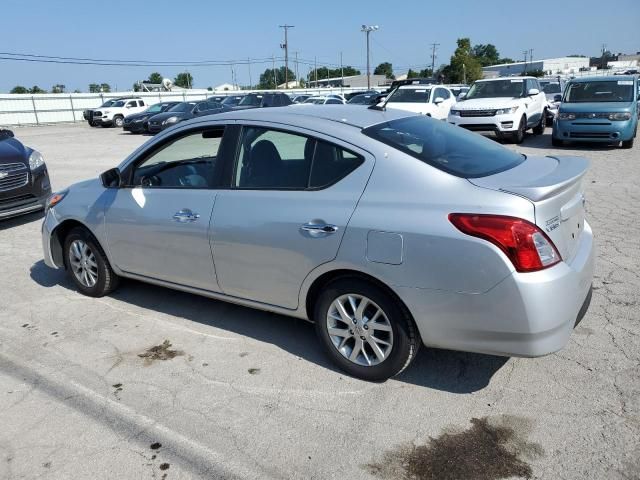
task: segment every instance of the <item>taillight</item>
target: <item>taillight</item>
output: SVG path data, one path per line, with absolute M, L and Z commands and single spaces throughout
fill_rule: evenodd
M 560 262 L 561 258 L 552 241 L 535 225 L 523 219 L 514 217 L 495 215 L 453 213 L 449 215 L 449 219 L 453 225 L 465 234 L 484 239 L 492 243 L 502 250 L 509 258 L 518 272 L 530 272 L 545 269 Z

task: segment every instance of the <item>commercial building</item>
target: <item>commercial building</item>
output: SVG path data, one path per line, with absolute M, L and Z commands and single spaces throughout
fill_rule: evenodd
M 311 88 L 316 87 L 340 87 L 367 88 L 367 74 L 362 74 L 360 75 L 348 76 L 322 79 L 318 78 L 317 83 L 314 78 L 308 82 L 307 86 Z M 372 74 L 371 76 L 370 83 L 371 87 L 376 87 L 385 86 L 390 82 L 385 75 L 376 75 Z
M 562 57 L 555 58 L 495 65 L 483 67 L 483 78 L 491 78 L 505 76 L 513 76 L 520 75 L 530 71 L 542 71 L 547 75 L 570 74 L 589 68 L 589 63 L 590 59 L 587 57 Z

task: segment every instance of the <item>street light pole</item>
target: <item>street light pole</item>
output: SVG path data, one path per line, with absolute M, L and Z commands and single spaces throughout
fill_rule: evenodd
M 370 44 L 369 37 L 371 32 L 379 29 L 378 25 L 368 26 L 363 24 L 361 27 L 361 31 L 366 33 L 366 38 L 367 62 L 367 88 L 369 91 L 371 87 L 370 76 L 371 76 L 370 71 Z

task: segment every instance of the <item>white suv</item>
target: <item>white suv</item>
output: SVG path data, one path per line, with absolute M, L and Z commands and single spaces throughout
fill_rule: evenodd
M 93 111 L 92 122 L 96 125 L 122 127 L 125 117 L 134 114 L 139 113 L 147 109 L 148 107 L 143 100 L 139 98 L 133 99 L 121 99 L 116 101 L 107 107 L 98 109 Z
M 383 103 L 387 108 L 404 110 L 429 116 L 442 120 L 446 120 L 450 109 L 455 104 L 455 97 L 451 91 L 445 87 L 437 85 L 407 85 L 399 87 L 391 93 Z
M 516 143 L 520 143 L 524 140 L 525 131 L 531 128 L 534 134 L 543 134 L 546 125 L 547 105 L 546 97 L 535 77 L 510 77 L 475 81 L 464 97 L 451 108 L 448 117 L 448 121 L 453 124 L 474 131 L 495 133 L 499 139 L 509 138 Z

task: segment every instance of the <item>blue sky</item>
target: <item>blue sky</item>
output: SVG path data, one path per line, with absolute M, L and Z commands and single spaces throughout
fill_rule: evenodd
M 366 63 L 364 34 L 359 31 L 362 23 L 381 26 L 371 37 L 372 66 L 384 61 L 391 61 L 397 74 L 409 67 L 431 64 L 429 43 L 439 42 L 437 64 L 448 62 L 458 37 L 469 36 L 473 44 L 494 43 L 502 56 L 521 60 L 523 50 L 534 48 L 534 58 L 562 56 L 575 53 L 588 55 L 597 54 L 604 42 L 613 53 L 640 51 L 640 0 L 615 0 L 611 9 L 601 0 L 539 0 L 527 2 L 507 2 L 460 0 L 453 2 L 433 2 L 406 0 L 399 2 L 336 2 L 332 1 L 220 2 L 189 0 L 148 2 L 109 0 L 94 2 L 67 0 L 55 2 L 48 0 L 1 0 L 0 52 L 106 59 L 168 61 L 229 60 L 281 56 L 282 30 L 277 26 L 286 23 L 294 25 L 289 38 L 291 60 L 296 50 L 301 59 L 318 59 L 318 64 L 338 62 L 341 51 L 344 63 L 363 67 Z M 129 89 L 134 82 L 157 70 L 167 77 L 174 77 L 183 67 L 129 67 L 46 64 L 0 60 L 0 92 L 6 92 L 16 85 L 37 85 L 48 90 L 56 83 L 86 91 L 89 83 L 108 83 L 120 90 Z M 229 66 L 189 67 L 197 87 L 207 87 L 232 80 Z M 249 84 L 249 68 L 238 65 L 235 71 L 240 84 Z M 253 83 L 269 64 L 251 66 Z M 310 66 L 298 64 L 300 77 L 308 72 Z

